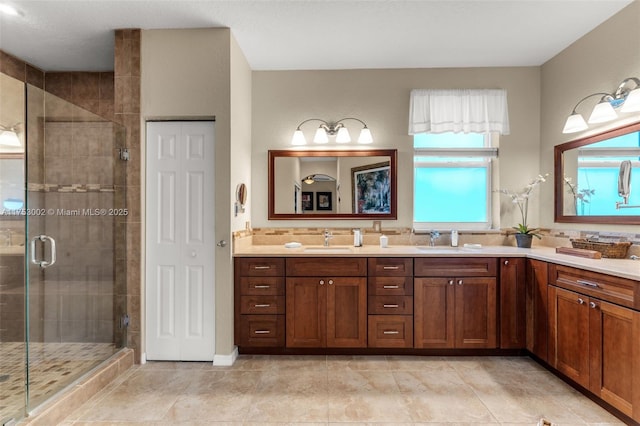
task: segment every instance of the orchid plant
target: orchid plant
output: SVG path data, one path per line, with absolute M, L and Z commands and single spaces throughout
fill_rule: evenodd
M 546 181 L 546 177 L 550 174 L 547 173 L 543 175 L 539 175 L 522 189 L 519 193 L 511 190 L 501 189 L 497 191 L 510 197 L 512 201 L 518 208 L 521 214 L 521 221 L 517 227 L 511 227 L 514 229 L 520 234 L 529 234 L 541 240 L 541 236 L 538 232 L 540 228 L 529 228 L 527 221 L 528 221 L 528 204 L 530 196 L 533 191 L 537 186 Z

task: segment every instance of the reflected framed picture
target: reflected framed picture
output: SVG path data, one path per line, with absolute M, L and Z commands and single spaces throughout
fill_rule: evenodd
M 314 207 L 313 192 L 302 192 L 301 199 L 302 211 L 313 211 Z
M 317 210 L 322 211 L 332 211 L 332 192 L 317 192 L 316 195 L 317 206 Z
M 390 162 L 383 162 L 351 168 L 352 180 L 353 206 L 353 213 L 391 213 L 391 193 Z

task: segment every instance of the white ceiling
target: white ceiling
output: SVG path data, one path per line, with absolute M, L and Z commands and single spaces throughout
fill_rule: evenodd
M 256 70 L 311 69 L 402 68 L 520 66 L 541 65 L 634 0 L 468 0 L 236 0 L 178 1 L 156 0 L 114 1 L 0 0 L 17 8 L 21 16 L 0 16 L 0 48 L 47 71 L 81 70 L 100 71 L 113 69 L 113 30 L 120 28 L 158 29 L 167 28 L 230 27 L 251 67 Z

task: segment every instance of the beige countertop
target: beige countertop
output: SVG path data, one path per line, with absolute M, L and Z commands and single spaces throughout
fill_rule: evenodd
M 525 257 L 612 275 L 640 281 L 640 260 L 620 259 L 590 259 L 556 253 L 554 247 L 536 247 L 527 249 L 510 246 L 483 246 L 479 248 L 473 248 L 441 246 L 432 247 L 418 246 L 391 246 L 384 248 L 372 245 L 360 247 L 344 246 L 331 246 L 327 248 L 320 246 L 304 246 L 296 248 L 287 248 L 282 245 L 252 245 L 235 249 L 234 257 L 341 257 L 345 256 L 352 257 L 479 257 Z

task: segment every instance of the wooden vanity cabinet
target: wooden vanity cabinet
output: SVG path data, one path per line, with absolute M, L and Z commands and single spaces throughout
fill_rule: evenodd
M 343 348 L 367 347 L 367 299 L 366 258 L 286 258 L 286 346 L 293 348 L 322 348 L 326 347 Z
M 499 273 L 500 283 L 500 347 L 507 349 L 520 349 L 526 346 L 526 258 L 501 258 L 499 261 L 500 269 Z
M 548 264 L 543 261 L 532 259 L 527 259 L 526 264 L 526 343 L 526 349 L 540 359 L 548 363 L 548 330 L 549 326 L 548 317 Z
M 368 258 L 368 347 L 377 348 L 413 348 L 413 258 Z
M 414 263 L 414 344 L 415 348 L 497 348 L 497 287 L 496 282 L 497 260 L 493 258 L 415 258 Z
M 549 339 L 549 361 L 556 369 L 600 398 L 635 420 L 640 422 L 640 338 L 640 311 L 610 301 L 625 301 L 630 305 L 637 301 L 639 282 L 552 264 L 549 268 L 550 285 L 548 290 L 550 334 Z M 584 291 L 574 291 L 576 287 L 585 287 Z
M 235 298 L 235 343 L 242 347 L 284 347 L 285 341 L 285 278 L 285 263 L 283 258 L 234 258 L 234 270 L 236 286 Z

